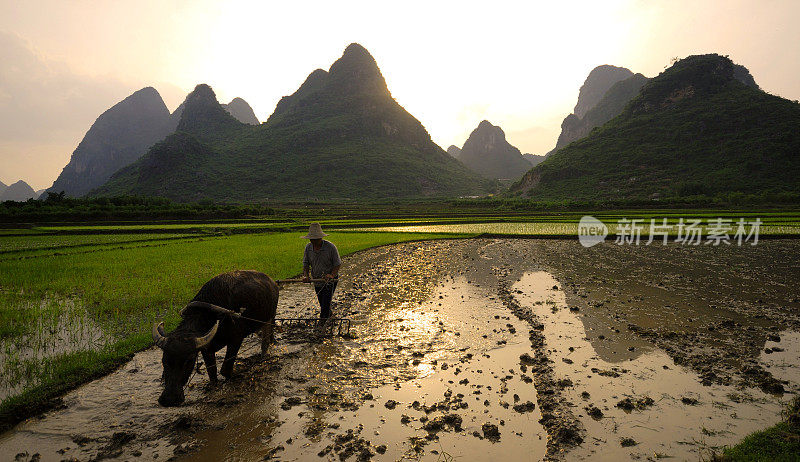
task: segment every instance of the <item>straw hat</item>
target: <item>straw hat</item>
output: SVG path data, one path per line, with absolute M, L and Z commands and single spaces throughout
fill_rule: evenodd
M 329 235 L 322 231 L 321 225 L 318 223 L 313 223 L 309 226 L 309 230 L 307 235 L 300 237 L 306 239 L 320 239 Z

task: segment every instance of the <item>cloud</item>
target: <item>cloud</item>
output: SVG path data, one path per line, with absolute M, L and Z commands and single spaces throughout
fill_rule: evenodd
M 115 79 L 76 75 L 65 65 L 39 55 L 22 38 L 0 31 L 0 137 L 5 140 L 22 141 L 35 137 L 41 140 L 50 140 L 52 136 L 60 131 L 86 130 L 100 113 L 132 92 L 131 87 Z
M 40 186 L 49 186 L 66 163 L 83 135 L 101 113 L 137 89 L 117 79 L 79 75 L 64 64 L 41 55 L 25 40 L 16 35 L 0 31 L 0 142 L 0 176 L 4 180 L 26 179 Z

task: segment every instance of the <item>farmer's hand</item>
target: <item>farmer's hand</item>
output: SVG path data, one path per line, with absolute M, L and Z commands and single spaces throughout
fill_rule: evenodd
M 310 278 L 307 276 L 303 276 L 302 282 L 306 283 L 310 282 Z
M 331 274 L 326 274 L 324 277 L 325 280 L 328 281 L 334 278 L 335 277 Z

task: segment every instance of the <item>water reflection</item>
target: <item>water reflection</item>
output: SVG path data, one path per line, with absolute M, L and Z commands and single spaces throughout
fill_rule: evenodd
M 702 386 L 695 372 L 676 365 L 668 355 L 659 350 L 632 353 L 626 360 L 615 356 L 611 362 L 600 353 L 606 350 L 626 349 L 627 341 L 617 338 L 601 338 L 586 327 L 591 315 L 581 316 L 570 310 L 560 283 L 546 271 L 525 273 L 513 287 L 519 303 L 534 307 L 534 312 L 543 323 L 546 343 L 557 379 L 569 379 L 572 385 L 563 390 L 566 398 L 583 409 L 577 413 L 592 438 L 570 454 L 571 458 L 593 458 L 600 454 L 607 460 L 657 454 L 685 459 L 697 459 L 705 449 L 730 444 L 752 432 L 775 423 L 782 404 L 779 399 L 754 389 L 743 391 L 737 388 L 717 385 Z M 621 438 L 632 438 L 637 444 L 633 447 L 623 447 L 620 443 Z
M 26 302 L 14 308 L 24 312 L 33 312 L 30 316 L 32 325 L 26 327 L 26 331 L 21 335 L 0 339 L 0 400 L 19 393 L 39 383 L 39 377 L 45 376 L 49 373 L 48 360 L 67 354 L 83 351 L 97 351 L 115 341 L 115 337 L 105 330 L 90 317 L 79 301 L 69 298 L 48 296 L 38 302 Z

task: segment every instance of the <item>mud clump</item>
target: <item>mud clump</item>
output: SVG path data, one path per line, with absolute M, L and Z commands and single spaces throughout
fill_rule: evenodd
M 534 354 L 523 353 L 519 359 L 522 365 L 528 367 L 535 378 L 533 383 L 537 393 L 539 408 L 543 417 L 539 420 L 548 434 L 546 460 L 555 460 L 562 456 L 565 451 L 582 444 L 585 431 L 581 422 L 571 411 L 570 404 L 561 394 L 561 390 L 555 378 L 551 361 L 548 356 L 543 333 L 544 326 L 530 309 L 522 306 L 514 299 L 507 280 L 501 280 L 498 289 L 498 296 L 503 302 L 516 316 L 530 325 L 529 338 Z
M 283 403 L 281 405 L 281 409 L 286 410 L 290 410 L 291 408 L 301 404 L 302 403 L 302 399 L 298 397 L 290 397 L 286 399 L 285 399 Z
M 390 399 L 384 405 L 387 409 L 391 410 L 395 409 L 398 404 L 398 402 L 394 400 Z
M 194 434 L 196 432 L 207 428 L 207 425 L 201 420 L 189 414 L 181 414 L 172 421 L 160 426 L 161 431 L 165 432 L 184 433 Z
M 115 432 L 106 446 L 102 448 L 94 459 L 96 461 L 120 457 L 123 452 L 123 447 L 130 442 L 137 436 L 133 432 Z
M 308 425 L 304 432 L 305 435 L 310 438 L 313 438 L 321 434 L 325 430 L 326 426 L 324 422 L 315 419 L 313 422 Z
M 598 375 L 611 378 L 615 378 L 620 377 L 620 373 L 616 370 L 604 370 L 596 368 L 591 368 L 591 372 L 598 374 Z M 620 371 L 623 372 L 625 371 Z
M 264 457 L 263 460 L 270 460 L 277 457 L 277 453 L 278 453 L 285 450 L 285 448 L 283 445 L 279 445 L 275 447 L 270 449 Z
M 583 441 L 582 433 L 584 431 L 582 426 L 565 424 L 565 422 L 561 422 L 556 426 L 552 437 L 554 445 L 569 448 L 580 445 Z M 549 448 L 550 441 L 548 441 L 548 446 Z M 546 423 L 545 426 L 547 428 Z
M 535 409 L 535 405 L 532 401 L 527 401 L 527 402 L 513 405 L 513 409 L 514 411 L 520 413 L 525 413 L 533 411 Z
M 95 441 L 95 439 L 82 435 L 76 435 L 72 437 L 72 441 L 79 446 L 84 446 L 91 442 Z
M 620 445 L 623 447 L 630 447 L 635 446 L 638 444 L 633 438 L 625 437 L 620 440 Z
M 565 379 L 559 379 L 557 382 L 558 387 L 561 388 L 568 388 L 573 386 L 573 384 L 572 380 L 568 378 L 563 378 Z
M 39 462 L 41 459 L 41 455 L 38 453 L 31 454 L 27 452 L 21 452 L 15 455 L 13 460 L 16 462 Z
M 587 415 L 596 420 L 598 420 L 602 419 L 604 415 L 602 411 L 603 410 L 601 410 L 595 406 L 591 405 L 588 406 L 584 408 L 587 412 Z
M 630 398 L 626 398 L 618 402 L 615 406 L 621 409 L 628 413 L 636 409 L 639 410 L 644 410 L 649 407 L 650 407 L 655 403 L 653 399 L 646 396 L 635 400 L 633 400 Z
M 494 443 L 500 441 L 500 432 L 498 426 L 494 424 L 490 423 L 484 423 L 482 426 L 483 437 Z
M 443 430 L 451 429 L 457 431 L 462 431 L 462 424 L 463 420 L 461 416 L 457 414 L 447 414 L 442 416 L 438 416 L 428 421 L 423 425 L 423 429 L 430 433 L 436 433 Z
M 773 377 L 769 372 L 765 370 L 759 365 L 748 365 L 740 369 L 745 379 L 745 381 L 752 385 L 757 385 L 760 389 L 766 393 L 778 395 L 785 392 L 784 383 Z
M 344 461 L 355 455 L 357 461 L 367 461 L 372 459 L 375 455 L 371 443 L 358 435 L 364 427 L 359 426 L 356 432 L 352 429 L 348 429 L 346 433 L 338 435 L 334 438 L 333 443 L 327 446 L 316 455 L 323 458 L 332 452 L 336 453 L 339 459 Z M 383 453 L 386 449 L 386 445 L 382 445 L 375 449 L 379 453 Z

